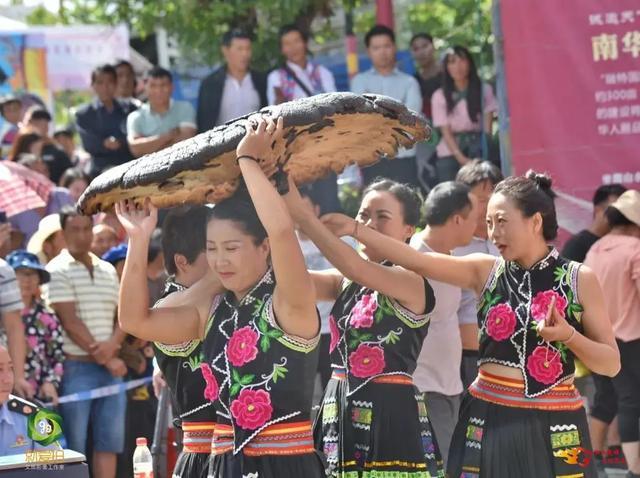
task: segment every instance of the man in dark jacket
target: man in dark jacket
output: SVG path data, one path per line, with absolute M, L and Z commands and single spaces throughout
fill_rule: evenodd
M 79 108 L 75 116 L 77 128 L 84 148 L 92 157 L 91 175 L 96 176 L 106 169 L 126 162 L 133 159 L 127 140 L 126 121 L 128 114 L 137 108 L 130 101 L 116 99 L 117 71 L 112 65 L 102 65 L 93 69 L 91 77 L 91 84 L 96 96 L 95 100 Z
M 243 31 L 234 29 L 227 32 L 223 37 L 222 53 L 225 59 L 225 64 L 205 78 L 201 84 L 198 98 L 197 117 L 198 132 L 202 132 L 259 109 L 267 105 L 266 88 L 266 75 L 249 69 L 251 58 L 251 37 Z

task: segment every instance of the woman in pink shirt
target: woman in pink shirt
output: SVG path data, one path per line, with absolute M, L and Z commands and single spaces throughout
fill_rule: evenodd
M 442 87 L 433 94 L 431 101 L 432 106 L 433 126 L 440 129 L 442 137 L 437 147 L 436 171 L 438 182 L 454 180 L 458 169 L 472 159 L 483 158 L 483 141 L 488 149 L 486 135 L 490 135 L 494 115 L 497 110 L 497 103 L 490 85 L 481 83 L 476 67 L 470 52 L 462 46 L 455 46 L 446 52 L 443 61 L 444 78 Z
M 630 478 L 640 477 L 640 270 L 640 191 L 628 190 L 621 196 L 606 210 L 605 215 L 612 228 L 610 233 L 597 241 L 588 252 L 585 262 L 594 272 L 598 278 L 606 295 L 609 314 L 620 353 L 622 367 L 620 373 L 612 379 L 618 396 L 618 410 L 619 430 L 624 454 L 628 465 Z

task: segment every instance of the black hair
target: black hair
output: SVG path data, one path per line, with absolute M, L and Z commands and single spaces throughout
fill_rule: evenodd
M 225 32 L 222 38 L 222 46 L 229 47 L 234 39 L 245 39 L 251 41 L 253 40 L 249 33 L 241 29 L 234 28 Z
M 524 176 L 512 176 L 507 178 L 499 183 L 494 190 L 494 195 L 499 193 L 512 200 L 525 217 L 529 218 L 537 213 L 541 214 L 543 222 L 543 236 L 546 241 L 552 241 L 557 237 L 558 225 L 554 201 L 556 195 L 551 188 L 552 184 L 552 180 L 548 175 L 537 173 L 530 169 Z
M 201 253 L 205 251 L 206 245 L 206 231 L 207 217 L 209 213 L 209 208 L 205 206 L 185 206 L 170 210 L 163 222 L 162 227 L 162 249 L 165 260 L 165 267 L 170 275 L 175 275 L 177 272 L 174 256 L 177 254 L 183 255 L 189 264 L 193 263 Z
M 173 79 L 171 72 L 168 70 L 159 66 L 155 66 L 149 70 L 146 74 L 146 78 L 149 79 L 153 78 L 154 79 L 158 79 L 167 78 L 172 83 Z
M 594 206 L 598 206 L 603 204 L 608 200 L 610 196 L 615 196 L 616 198 L 620 196 L 627 191 L 627 188 L 620 184 L 614 183 L 615 184 L 602 185 L 596 189 L 592 201 Z
M 428 41 L 432 44 L 433 44 L 433 36 L 428 33 L 424 32 L 421 32 L 414 34 L 411 38 L 409 45 L 412 45 L 415 40 L 420 39 L 424 39 Z
M 611 227 L 622 226 L 637 226 L 634 222 L 630 220 L 620 211 L 616 207 L 608 206 L 604 213 L 608 223 Z
M 258 247 L 267 237 L 267 233 L 259 218 L 254 206 L 248 194 L 243 190 L 239 190 L 231 197 L 222 201 L 214 206 L 210 211 L 208 217 L 208 222 L 215 219 L 222 220 L 231 220 L 240 226 L 244 233 L 252 236 L 254 244 Z
M 466 59 L 469 63 L 469 81 L 466 96 L 468 116 L 474 123 L 480 120 L 482 96 L 482 83 L 478 75 L 477 68 L 469 50 L 462 46 L 456 45 L 446 51 L 443 57 L 443 63 L 442 67 L 443 73 L 443 84 L 442 86 L 447 106 L 447 111 L 451 113 L 456 103 L 453 97 L 455 89 L 454 81 L 447 69 L 447 65 L 450 57 L 454 55 Z
M 29 119 L 29 121 L 37 120 L 41 120 L 52 121 L 51 114 L 44 107 L 38 106 L 34 106 L 28 111 L 26 115 Z
M 370 44 L 371 38 L 375 36 L 384 35 L 388 36 L 395 45 L 395 35 L 394 31 L 390 28 L 384 25 L 377 24 L 369 30 L 366 34 L 364 39 L 366 48 L 368 48 Z
M 296 24 L 286 24 L 281 27 L 278 34 L 279 42 L 281 42 L 282 38 L 289 33 L 294 32 L 298 32 L 301 36 L 305 44 L 308 43 L 309 37 L 308 33 Z
M 373 183 L 367 186 L 363 192 L 363 199 L 370 191 L 385 191 L 391 193 L 401 204 L 403 208 L 403 215 L 404 223 L 411 226 L 416 226 L 420 221 L 422 200 L 419 194 L 414 188 L 407 184 L 403 184 L 390 179 L 380 178 L 376 178 Z
M 488 161 L 484 161 L 479 159 L 475 159 L 465 164 L 458 172 L 455 179 L 458 182 L 466 185 L 471 188 L 488 180 L 494 188 L 498 183 L 504 179 L 502 173 L 498 167 Z
M 125 66 L 129 68 L 134 75 L 135 75 L 135 70 L 133 66 L 129 61 L 123 59 L 119 59 L 113 66 L 115 71 L 116 69 L 120 67 Z
M 59 186 L 63 187 L 68 189 L 73 182 L 77 180 L 84 180 L 88 184 L 90 183 L 90 179 L 88 175 L 84 173 L 81 169 L 76 167 L 72 167 L 65 170 L 59 181 Z
M 425 201 L 425 220 L 427 225 L 432 226 L 439 226 L 444 225 L 454 214 L 460 214 L 464 209 L 471 208 L 472 204 L 469 195 L 470 189 L 467 185 L 453 181 L 447 181 L 436 185 L 429 193 Z
M 61 208 L 59 212 L 61 228 L 63 231 L 65 228 L 65 226 L 68 220 L 75 217 L 82 217 L 82 215 L 77 209 L 77 208 L 71 205 L 66 205 Z
M 96 67 L 92 70 L 91 75 L 91 84 L 94 84 L 98 76 L 104 74 L 112 76 L 114 82 L 117 81 L 117 74 L 116 69 L 113 65 L 109 64 L 104 64 Z
M 45 140 L 39 133 L 29 131 L 28 132 L 20 133 L 18 135 L 15 139 L 11 150 L 7 157 L 8 160 L 13 161 L 17 161 L 18 157 L 23 153 L 28 153 L 32 146 L 39 141 Z

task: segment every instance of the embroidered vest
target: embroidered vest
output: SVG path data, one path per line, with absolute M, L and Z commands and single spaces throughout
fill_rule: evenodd
M 200 372 L 200 365 L 202 361 L 202 342 L 198 340 L 193 340 L 181 344 L 173 345 L 154 343 L 155 357 L 167 383 L 170 393 L 173 409 L 178 415 L 175 419 L 190 421 L 213 421 L 215 414 L 210 402 L 204 399 L 203 393 L 205 388 L 205 383 Z M 163 298 L 174 292 L 186 289 L 181 284 L 168 280 L 163 294 Z
M 332 366 L 343 368 L 347 371 L 348 387 L 347 395 L 351 395 L 377 376 L 399 374 L 411 377 L 417 366 L 417 360 L 424 340 L 427 334 L 430 318 L 429 314 L 433 309 L 435 302 L 433 291 L 428 282 L 424 280 L 428 311 L 424 314 L 417 315 L 406 309 L 396 301 L 373 290 L 345 280 L 343 290 L 336 301 L 329 318 L 330 334 L 330 355 Z
M 295 89 L 300 87 L 293 77 L 283 68 L 279 69 L 281 89 L 286 101 L 296 100 Z M 312 69 L 309 79 L 311 80 L 311 89 L 313 94 L 325 93 L 322 83 L 320 73 L 320 66 L 314 63 L 310 62 Z M 297 77 L 302 81 L 304 82 L 303 78 Z
M 534 397 L 543 394 L 564 380 L 572 376 L 575 370 L 573 354 L 567 346 L 560 342 L 547 343 L 538 335 L 536 327 L 538 322 L 545 319 L 551 300 L 555 296 L 557 310 L 578 332 L 582 332 L 581 314 L 583 309 L 579 302 L 577 283 L 580 264 L 560 257 L 556 249 L 551 249 L 548 255 L 529 269 L 525 269 L 516 263 L 498 258 L 484 288 L 478 307 L 478 316 L 480 347 L 480 363 L 492 362 L 520 369 L 524 378 L 526 397 Z
M 223 295 L 209 323 L 204 344 L 206 362 L 201 369 L 207 384 L 204 395 L 213 402 L 219 417 L 227 419 L 232 425 L 234 432 L 234 454 L 236 454 L 262 430 L 272 424 L 286 422 L 296 416 L 296 420 L 309 419 L 318 354 L 319 336 L 311 340 L 306 340 L 285 334 L 279 326 L 274 315 L 272 300 L 275 284 L 274 273 L 270 269 L 256 286 L 237 304 L 231 291 Z

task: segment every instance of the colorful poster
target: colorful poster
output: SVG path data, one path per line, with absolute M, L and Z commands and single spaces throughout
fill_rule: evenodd
M 73 90 L 90 90 L 90 77 L 92 69 L 100 64 L 111 63 L 118 59 L 129 59 L 129 34 L 126 26 L 122 25 L 114 27 L 108 26 L 46 27 L 29 29 L 44 35 L 47 49 L 47 63 L 49 78 L 49 84 L 52 91 Z
M 44 36 L 40 34 L 0 33 L 0 97 L 11 93 L 19 97 L 22 101 L 23 111 L 34 104 L 46 105 L 51 110 L 52 102 L 48 81 L 46 58 L 46 50 L 44 46 Z M 5 138 L 6 133 L 15 127 L 0 117 L 0 138 Z M 7 144 L 2 145 L 1 156 L 6 155 L 8 148 Z
M 557 205 L 560 222 L 565 232 L 574 233 L 589 224 L 591 216 L 591 197 L 596 187 L 606 183 L 622 183 L 627 187 L 640 189 L 640 3 L 636 0 L 582 0 L 578 2 L 560 2 L 556 0 L 501 0 L 500 4 L 504 42 L 505 64 L 511 135 L 513 170 L 518 175 L 530 168 L 551 173 L 559 195 Z
M 47 78 L 46 57 L 46 50 L 44 44 L 44 36 L 40 34 L 0 34 L 0 96 L 11 92 L 20 93 L 28 91 L 44 99 L 48 98 L 49 94 Z

